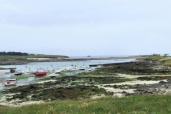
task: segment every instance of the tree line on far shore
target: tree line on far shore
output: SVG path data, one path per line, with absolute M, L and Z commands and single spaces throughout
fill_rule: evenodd
M 0 56 L 25 56 L 30 55 L 28 53 L 16 52 L 0 52 Z

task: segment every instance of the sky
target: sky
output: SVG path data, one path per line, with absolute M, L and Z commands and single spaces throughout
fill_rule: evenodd
M 170 6 L 171 2 L 170 0 L 0 0 L 0 51 L 19 51 L 33 53 L 56 54 L 74 56 L 85 56 L 89 55 L 96 56 L 103 56 L 138 55 L 158 53 L 164 54 L 165 53 L 171 53 L 171 14 L 170 16 L 171 8 Z

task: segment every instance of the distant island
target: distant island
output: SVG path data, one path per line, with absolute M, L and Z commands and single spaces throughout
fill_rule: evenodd
M 32 54 L 20 52 L 0 52 L 0 65 L 11 65 L 20 64 L 24 64 L 32 62 L 44 62 L 59 61 L 63 60 L 70 57 L 67 56 L 61 55 L 53 55 L 37 54 Z
M 54 55 L 38 54 L 32 54 L 20 52 L 0 52 L 0 65 L 16 65 L 25 64 L 33 62 L 51 62 L 68 61 L 78 61 L 95 60 L 105 60 L 122 59 L 127 59 L 138 58 L 136 59 L 143 57 L 141 56 L 134 56 L 118 57 L 94 57 L 90 56 L 84 57 L 78 57 L 76 58 L 63 55 Z

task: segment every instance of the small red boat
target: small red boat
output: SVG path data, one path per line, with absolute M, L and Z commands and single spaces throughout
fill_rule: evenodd
M 47 75 L 47 73 L 45 72 L 36 72 L 33 74 L 37 77 L 42 77 Z

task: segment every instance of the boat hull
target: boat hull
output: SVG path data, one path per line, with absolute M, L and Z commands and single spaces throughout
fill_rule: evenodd
M 45 72 L 36 72 L 34 73 L 35 77 L 43 77 L 47 75 L 47 73 Z

